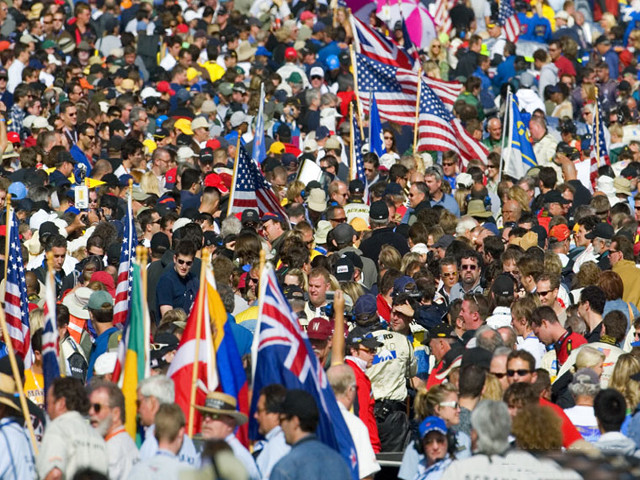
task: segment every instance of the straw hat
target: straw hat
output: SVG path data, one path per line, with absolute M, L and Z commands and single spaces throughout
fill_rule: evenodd
M 209 392 L 206 397 L 204 406 L 194 405 L 195 408 L 199 411 L 222 416 L 229 416 L 235 419 L 238 425 L 242 425 L 248 421 L 248 417 L 243 413 L 237 411 L 237 402 L 235 398 L 227 394 L 219 392 Z

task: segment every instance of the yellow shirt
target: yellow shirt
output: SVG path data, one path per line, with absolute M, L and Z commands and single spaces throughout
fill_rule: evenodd
M 225 69 L 218 64 L 214 61 L 209 61 L 200 65 L 208 71 L 210 78 L 210 82 L 214 82 L 218 80 L 223 77 L 225 73 Z
M 34 373 L 31 369 L 25 371 L 25 383 L 24 388 L 27 397 L 37 405 L 44 406 L 45 399 L 44 382 L 43 375 Z

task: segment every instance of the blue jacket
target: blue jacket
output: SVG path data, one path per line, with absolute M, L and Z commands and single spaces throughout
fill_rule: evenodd
M 300 479 L 309 480 L 351 480 L 351 475 L 348 467 L 342 457 L 337 452 L 318 440 L 315 435 L 311 434 L 292 445 L 291 451 L 278 462 L 273 469 L 270 478 L 272 480 L 296 480 Z
M 499 93 L 501 86 L 509 81 L 514 77 L 516 73 L 515 68 L 515 61 L 516 57 L 515 55 L 511 55 L 498 65 L 496 74 L 493 78 L 493 84 L 495 91 Z

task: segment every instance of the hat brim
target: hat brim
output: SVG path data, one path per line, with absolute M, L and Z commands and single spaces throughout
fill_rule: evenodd
M 488 211 L 484 210 L 486 211 L 468 212 L 467 211 L 467 215 L 473 217 L 487 218 L 491 216 L 492 216 L 492 212 Z
M 0 393 L 0 404 L 2 404 L 11 408 L 19 412 L 20 411 L 20 407 L 15 403 L 14 398 L 13 396 L 7 393 L 1 392 Z
M 462 354 L 460 354 L 452 363 L 451 365 L 444 370 L 435 375 L 436 379 L 441 380 L 445 379 L 453 369 L 460 366 L 462 362 Z
M 195 409 L 200 410 L 198 411 L 209 413 L 228 416 L 234 418 L 236 421 L 238 426 L 242 425 L 248 422 L 248 417 L 241 412 L 237 411 L 226 410 L 213 408 L 204 406 L 193 405 Z

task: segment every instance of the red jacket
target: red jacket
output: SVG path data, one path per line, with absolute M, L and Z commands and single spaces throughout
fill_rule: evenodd
M 391 308 L 387 302 L 381 294 L 378 294 L 376 299 L 377 301 L 378 315 L 389 323 L 390 319 Z
M 560 418 L 562 422 L 561 429 L 563 436 L 563 447 L 567 448 L 578 440 L 582 440 L 582 436 L 565 413 L 564 410 L 557 405 L 541 397 L 539 402 L 541 406 L 546 406 L 551 408 Z
M 369 438 L 375 453 L 379 453 L 381 449 L 381 445 L 378 432 L 378 429 L 374 414 L 374 400 L 371 388 L 371 382 L 362 369 L 354 362 L 347 358 L 344 362 L 351 367 L 354 372 L 356 380 L 357 400 L 354 404 L 354 412 L 362 421 L 366 426 L 369 432 Z

